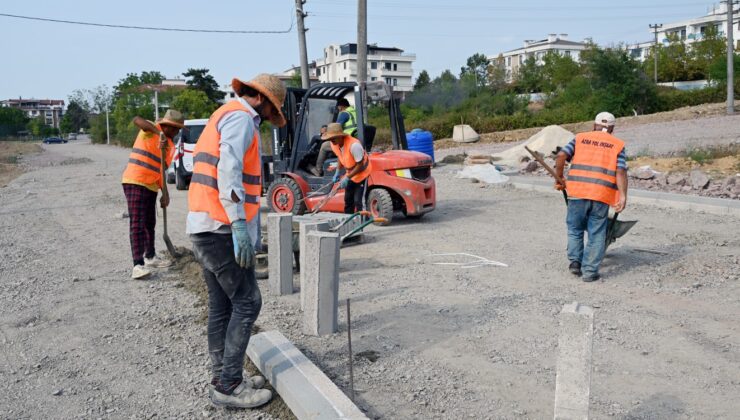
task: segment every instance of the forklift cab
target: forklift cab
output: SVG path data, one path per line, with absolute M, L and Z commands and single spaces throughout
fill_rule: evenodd
M 311 144 L 312 138 L 320 133 L 321 126 L 336 121 L 338 114 L 337 101 L 342 98 L 346 98 L 352 102 L 357 110 L 357 138 L 362 142 L 368 152 L 371 150 L 375 135 L 375 127 L 368 125 L 362 114 L 364 95 L 367 100 L 385 104 L 388 108 L 394 149 L 407 150 L 404 126 L 399 107 L 399 101 L 393 98 L 391 88 L 383 82 L 374 82 L 366 83 L 364 89 L 355 82 L 329 83 L 316 84 L 308 89 L 288 88 L 283 110 L 287 122 L 285 126 L 280 128 L 273 128 L 272 137 L 272 156 L 263 157 L 265 191 L 273 181 L 288 173 L 294 174 L 303 179 L 308 185 L 308 191 L 314 191 L 332 181 L 336 164 L 336 157 L 332 156 L 325 162 L 323 176 L 313 176 L 308 167 L 316 162 L 316 146 L 312 151 Z

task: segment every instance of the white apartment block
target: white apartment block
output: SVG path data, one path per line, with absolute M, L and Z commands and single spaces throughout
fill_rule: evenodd
M 530 57 L 534 57 L 539 66 L 543 63 L 542 58 L 549 52 L 555 52 L 562 55 L 571 57 L 574 61 L 578 62 L 580 57 L 580 52 L 587 48 L 587 43 L 568 40 L 568 34 L 549 34 L 547 38 L 542 40 L 525 40 L 523 47 L 504 52 L 496 56 L 489 56 L 489 61 L 495 63 L 500 60 L 503 60 L 503 65 L 506 71 L 506 79 L 509 83 L 515 80 L 520 66 Z
M 720 36 L 725 37 L 728 32 L 727 17 L 727 4 L 712 5 L 708 10 L 706 15 L 701 17 L 673 23 L 664 24 L 658 31 L 658 41 L 664 45 L 670 44 L 669 36 L 675 36 L 689 46 L 693 43 L 701 40 L 707 28 L 714 26 Z M 627 45 L 627 49 L 632 57 L 639 61 L 642 61 L 647 58 L 648 54 L 654 43 L 653 40 L 636 44 Z M 735 6 L 732 26 L 733 38 L 735 41 L 735 48 L 740 50 L 740 6 Z
M 393 87 L 394 91 L 409 92 L 413 91 L 413 63 L 416 58 L 415 54 L 404 53 L 402 49 L 391 47 L 380 47 L 373 44 L 367 46 L 367 63 L 368 69 L 367 73 L 368 81 L 383 81 Z M 331 45 L 325 48 L 323 59 L 316 60 L 317 76 L 322 83 L 348 82 L 357 80 L 357 44 L 350 43 L 341 45 Z
M 31 119 L 38 118 L 43 118 L 44 124 L 54 128 L 58 128 L 62 118 L 65 104 L 64 100 L 44 99 L 26 99 L 20 98 L 18 99 L 11 99 L 0 101 L 0 107 L 8 107 L 20 109 Z

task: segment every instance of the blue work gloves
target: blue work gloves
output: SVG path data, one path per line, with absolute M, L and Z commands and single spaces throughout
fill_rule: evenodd
M 245 220 L 236 220 L 231 225 L 232 235 L 234 246 L 235 261 L 242 267 L 247 268 L 254 266 L 255 260 L 255 253 L 252 239 L 250 237 L 248 232 L 247 223 Z
M 334 174 L 332 179 L 333 183 L 337 183 L 339 179 L 340 173 L 339 169 L 337 169 Z
M 342 189 L 346 189 L 347 186 L 349 182 L 349 178 L 345 177 L 340 181 L 339 188 Z

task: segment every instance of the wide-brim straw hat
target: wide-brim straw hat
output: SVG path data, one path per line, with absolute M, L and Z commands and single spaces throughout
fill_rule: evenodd
M 161 125 L 161 124 L 170 125 L 179 128 L 184 128 L 184 118 L 181 112 L 173 109 L 168 109 L 163 117 L 156 122 Z
M 343 137 L 347 135 L 343 130 L 342 125 L 338 123 L 330 123 L 327 127 L 326 131 L 321 137 L 322 140 L 329 140 L 340 137 Z
M 273 75 L 263 73 L 258 75 L 251 80 L 246 82 L 237 78 L 232 79 L 232 88 L 238 94 L 242 86 L 248 86 L 257 91 L 267 98 L 274 107 L 275 111 L 269 119 L 272 124 L 278 127 L 282 127 L 287 123 L 282 111 L 282 107 L 286 94 L 286 88 L 282 81 L 277 77 Z

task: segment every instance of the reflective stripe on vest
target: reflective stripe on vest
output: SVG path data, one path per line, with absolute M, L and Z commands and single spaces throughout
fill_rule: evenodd
M 351 136 L 345 136 L 344 144 L 341 148 L 333 143 L 331 145 L 332 150 L 339 160 L 342 166 L 346 168 L 347 172 L 351 171 L 358 162 L 356 162 L 351 152 L 351 148 L 354 143 L 358 144 L 362 147 L 361 141 Z M 362 162 L 366 165 L 365 169 L 360 172 L 351 178 L 352 182 L 359 183 L 368 178 L 368 177 L 372 171 L 372 166 L 367 153 L 363 149 L 363 158 Z
M 352 136 L 355 134 L 357 125 L 356 120 L 356 109 L 351 106 L 347 108 L 342 112 L 346 112 L 349 115 L 350 119 L 343 124 L 342 129 L 343 127 L 343 132 L 347 134 Z
M 609 205 L 615 205 L 618 201 L 619 195 L 616 177 L 617 173 L 617 157 L 624 147 L 624 142 L 617 138 L 605 132 L 593 131 L 595 132 L 581 133 L 576 136 L 574 153 L 572 159 L 566 182 L 566 188 L 569 195 L 575 198 L 588 199 L 605 203 Z
M 124 179 L 130 180 L 149 185 L 156 184 L 162 187 L 161 170 L 161 161 L 158 135 L 146 132 L 141 130 L 138 134 L 128 160 L 127 166 L 123 174 Z M 172 155 L 171 151 L 175 148 L 173 142 L 168 137 L 168 149 L 166 153 L 166 166 L 168 167 L 172 160 Z M 157 123 L 157 128 L 161 130 L 161 128 Z
M 217 166 L 220 159 L 220 144 L 221 136 L 218 130 L 218 123 L 228 112 L 246 112 L 252 117 L 251 112 L 236 99 L 223 105 L 212 114 L 195 147 L 193 159 L 194 164 L 190 188 L 188 194 L 189 210 L 195 212 L 207 212 L 211 218 L 225 224 L 231 224 L 220 200 L 218 186 L 218 170 Z M 246 219 L 250 221 L 257 215 L 262 191 L 261 176 L 261 158 L 259 152 L 260 139 L 258 130 L 256 126 L 252 142 L 243 157 L 242 185 L 244 189 L 244 201 L 243 206 Z

